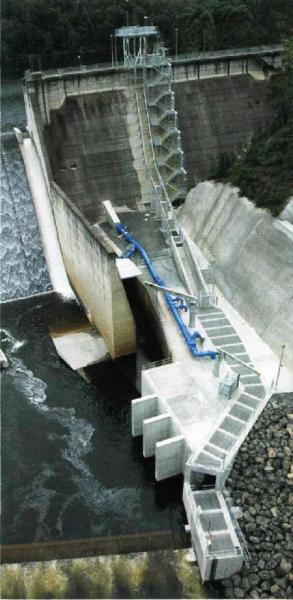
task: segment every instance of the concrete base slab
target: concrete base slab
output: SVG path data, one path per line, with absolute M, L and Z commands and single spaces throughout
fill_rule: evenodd
M 168 413 L 172 418 L 172 423 L 177 435 L 183 435 L 186 442 L 191 452 L 196 452 L 202 448 L 222 413 L 235 399 L 239 391 L 235 392 L 233 399 L 227 400 L 219 398 L 218 390 L 219 386 L 219 378 L 213 375 L 214 362 L 209 359 L 189 358 L 142 372 L 142 390 L 145 395 L 152 393 L 158 395 L 159 413 Z
M 85 331 L 63 335 L 59 337 L 51 337 L 59 356 L 74 370 L 78 370 L 99 362 L 104 361 L 110 358 L 105 344 L 102 338 L 94 328 L 92 328 Z

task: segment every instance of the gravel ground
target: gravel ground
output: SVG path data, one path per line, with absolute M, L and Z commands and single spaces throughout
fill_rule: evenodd
M 241 506 L 243 515 L 239 523 L 246 539 L 251 560 L 243 566 L 241 572 L 228 579 L 222 581 L 224 598 L 293 598 L 293 466 L 292 462 L 293 446 L 293 393 L 288 394 L 274 394 L 245 442 L 242 446 L 234 463 L 227 485 L 235 504 Z

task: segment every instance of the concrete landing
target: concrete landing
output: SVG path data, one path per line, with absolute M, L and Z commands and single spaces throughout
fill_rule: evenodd
M 109 359 L 110 357 L 103 339 L 94 328 L 92 328 L 85 331 L 72 333 L 56 337 L 51 337 L 59 356 L 74 370 L 78 370 L 99 362 Z
M 148 212 L 134 212 L 131 211 L 123 213 L 121 216 L 121 221 L 128 229 L 135 239 L 137 239 L 144 248 L 151 259 L 162 256 L 166 253 L 166 243 L 163 235 L 160 229 L 160 222 L 156 219 L 154 215 Z M 105 232 L 117 245 L 123 252 L 125 250 L 127 245 L 124 239 L 117 236 L 117 233 L 107 221 L 99 224 Z M 135 261 L 140 260 L 139 255 L 134 254 L 133 259 Z M 115 204 L 113 207 L 116 210 Z
M 202 447 L 214 429 L 220 416 L 235 399 L 227 401 L 219 399 L 218 391 L 219 385 L 219 378 L 213 375 L 214 362 L 209 359 L 203 359 L 197 360 L 191 358 L 158 367 L 144 370 L 142 374 L 142 395 L 153 394 L 158 397 L 158 408 L 160 413 L 168 413 L 171 417 L 175 433 L 183 435 L 190 453 L 197 453 Z

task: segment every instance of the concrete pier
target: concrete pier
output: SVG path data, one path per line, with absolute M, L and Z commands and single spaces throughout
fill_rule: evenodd
M 135 400 L 132 403 L 132 436 L 138 436 L 143 434 L 143 426 L 144 420 L 156 416 L 158 412 L 158 400 L 156 395 L 151 394 Z
M 170 415 L 166 413 L 164 413 L 157 416 L 149 418 L 144 420 L 143 425 L 143 453 L 146 458 L 154 455 L 156 451 L 156 445 L 159 441 L 164 440 L 169 437 L 170 432 L 171 428 L 172 422 Z

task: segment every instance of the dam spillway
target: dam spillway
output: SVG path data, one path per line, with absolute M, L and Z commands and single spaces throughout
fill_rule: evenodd
M 214 364 L 203 357 L 197 360 L 192 358 L 160 294 L 145 288 L 145 266 L 133 256 L 140 273 L 139 286 L 156 316 L 159 330 L 172 359 L 169 364 L 151 365 L 142 372 L 142 398 L 133 401 L 133 434 L 142 435 L 145 456 L 155 455 L 157 480 L 184 472 L 185 478 L 183 498 L 203 580 L 227 577 L 241 567 L 245 553 L 236 519 L 236 514 L 226 502 L 224 486 L 235 454 L 269 398 L 249 355 L 238 334 L 216 301 L 209 278 L 211 267 L 203 258 L 178 222 L 172 203 L 179 204 L 184 200 L 185 179 L 180 136 L 170 83 L 171 66 L 159 45 L 154 52 L 142 52 L 135 67 L 126 61 L 121 68 L 111 70 L 96 70 L 74 73 L 27 73 L 25 92 L 29 131 L 42 162 L 44 177 L 50 198 L 65 266 L 71 285 L 83 304 L 91 321 L 103 336 L 112 357 L 127 355 L 135 349 L 135 326 L 116 260 L 123 261 L 124 249 L 117 237 L 117 231 L 109 229 L 105 219 L 103 202 L 111 200 L 120 222 L 139 233 L 136 237 L 143 246 L 151 242 L 152 259 L 165 282 L 180 294 L 188 293 L 198 299 L 196 330 L 202 343 L 202 352 L 213 352 L 217 357 Z M 146 31 L 128 31 L 117 34 L 131 39 L 148 37 Z M 242 73 L 243 62 L 237 55 L 234 61 Z M 189 76 L 185 66 L 177 78 Z M 212 482 L 212 489 L 205 489 L 205 479 Z

